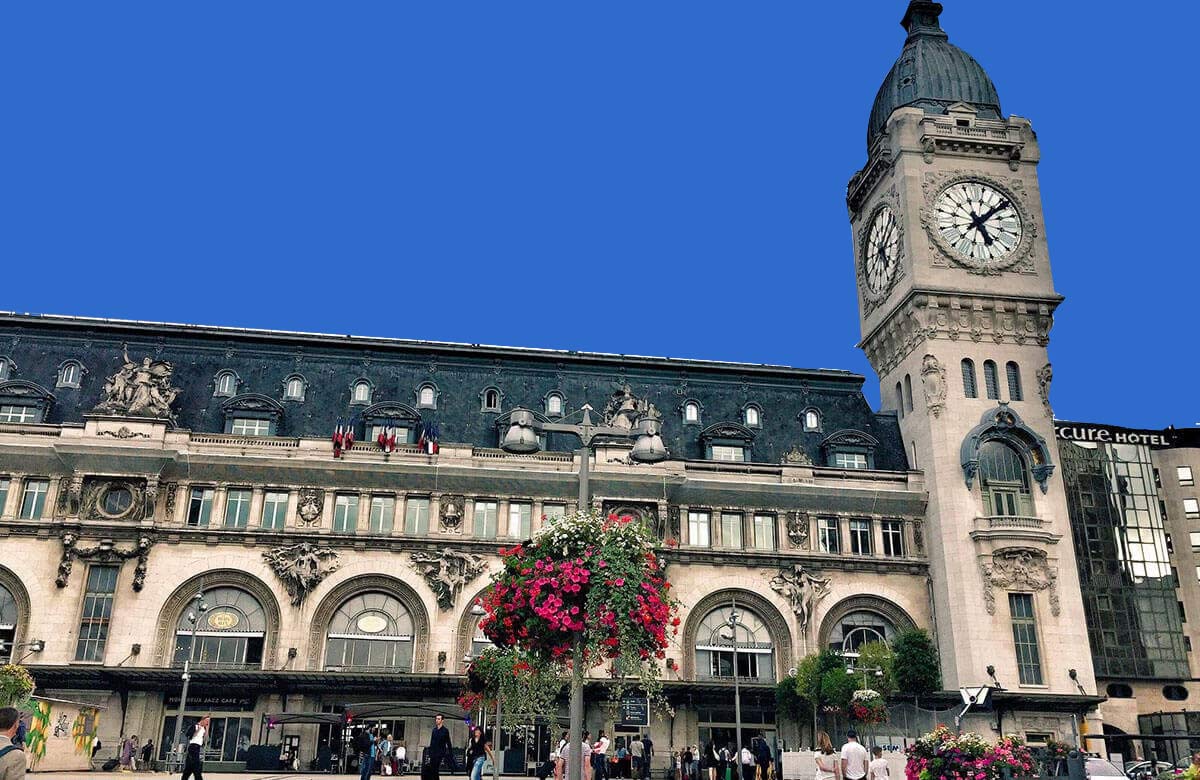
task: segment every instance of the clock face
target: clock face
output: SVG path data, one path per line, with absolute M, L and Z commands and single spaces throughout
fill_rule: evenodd
M 955 183 L 945 189 L 937 196 L 934 205 L 937 232 L 950 248 L 961 255 L 983 265 L 1001 262 L 1019 246 L 1022 235 L 1021 218 L 1011 197 L 982 182 L 968 180 Z
M 888 206 L 884 206 L 876 212 L 869 228 L 863 261 L 865 282 L 868 290 L 877 295 L 883 292 L 890 285 L 896 274 L 900 250 L 900 232 L 898 223 L 894 214 Z

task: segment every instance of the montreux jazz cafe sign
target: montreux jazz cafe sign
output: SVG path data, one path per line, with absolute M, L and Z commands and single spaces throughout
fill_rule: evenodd
M 1173 430 L 1139 430 L 1096 424 L 1055 421 L 1055 434 L 1058 439 L 1070 441 L 1138 445 L 1157 447 L 1170 447 L 1173 443 Z

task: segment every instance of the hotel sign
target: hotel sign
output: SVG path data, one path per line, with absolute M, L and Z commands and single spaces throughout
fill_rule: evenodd
M 1055 434 L 1058 439 L 1070 441 L 1138 445 L 1154 447 L 1169 447 L 1173 445 L 1173 430 L 1141 430 L 1087 423 L 1057 422 L 1055 424 Z

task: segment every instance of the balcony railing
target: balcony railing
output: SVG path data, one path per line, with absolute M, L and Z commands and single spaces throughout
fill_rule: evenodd
M 1045 521 L 1036 517 L 1024 516 L 990 516 L 986 518 L 989 529 L 1009 529 L 1013 528 L 1026 529 L 1041 529 L 1045 526 Z

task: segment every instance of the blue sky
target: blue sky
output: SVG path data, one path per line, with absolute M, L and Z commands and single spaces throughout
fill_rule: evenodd
M 661 1 L 640 3 L 484 2 L 6 3 L 0 10 L 4 150 L 0 181 L 0 255 L 8 272 L 0 307 L 9 310 L 833 367 L 865 372 L 873 404 L 879 392 L 860 351 L 845 184 L 865 158 L 865 123 L 876 89 L 903 45 L 903 0 L 834 3 Z M 977 58 L 997 84 L 1005 112 L 1030 117 L 1042 145 L 1041 184 L 1056 287 L 1065 297 L 1052 336 L 1055 408 L 1060 417 L 1152 427 L 1198 423 L 1194 297 L 1199 281 L 1192 142 L 1196 122 L 1194 39 L 1200 8 L 1194 3 L 1055 3 L 1015 0 L 1004 5 L 950 0 L 941 19 L 952 40 Z

